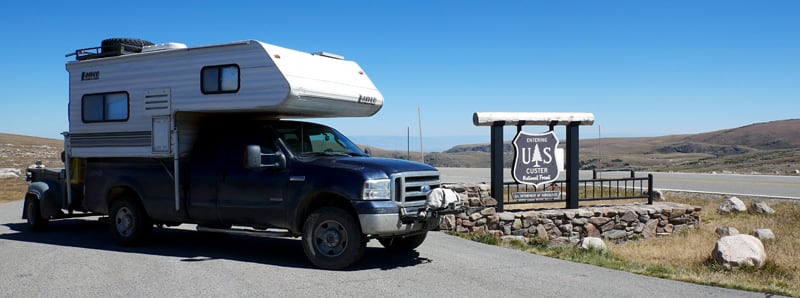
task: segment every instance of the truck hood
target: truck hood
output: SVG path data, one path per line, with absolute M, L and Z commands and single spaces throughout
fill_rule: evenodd
M 421 163 L 397 159 L 370 157 L 346 157 L 342 158 L 332 159 L 331 162 L 340 165 L 344 165 L 361 168 L 368 168 L 376 170 L 383 170 L 389 175 L 400 172 L 417 171 L 437 171 L 437 169 L 429 165 Z

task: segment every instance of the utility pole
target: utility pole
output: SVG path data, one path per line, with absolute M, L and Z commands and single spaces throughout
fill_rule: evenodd
M 418 106 L 418 117 L 419 125 L 420 145 L 420 151 L 422 159 L 422 163 L 425 163 L 425 156 L 423 148 L 423 140 L 421 114 L 421 108 L 422 107 Z
M 598 123 L 598 145 L 597 143 L 598 149 L 597 147 L 598 153 L 598 169 L 601 164 L 602 157 L 601 150 L 601 127 Z

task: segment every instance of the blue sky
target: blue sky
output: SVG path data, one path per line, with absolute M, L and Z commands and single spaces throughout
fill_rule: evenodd
M 597 124 L 581 129 L 582 138 L 597 138 L 599 125 L 603 136 L 655 136 L 712 131 L 755 123 L 800 117 L 800 1 L 336 1 L 201 1 L 179 2 L 157 1 L 5 1 L 0 7 L 0 52 L 4 71 L 0 73 L 0 132 L 57 138 L 67 127 L 66 110 L 68 85 L 64 54 L 79 48 L 96 46 L 107 37 L 134 37 L 156 42 L 180 42 L 193 46 L 252 39 L 309 52 L 329 51 L 359 62 L 385 96 L 385 106 L 375 117 L 319 120 L 340 130 L 358 142 L 368 141 L 379 147 L 382 139 L 405 140 L 408 128 L 418 137 L 417 107 L 421 107 L 424 133 L 432 151 L 463 143 L 488 142 L 489 128 L 472 126 L 472 114 L 479 111 L 594 112 Z M 541 132 L 544 127 L 526 127 L 526 131 Z M 413 140 L 412 149 L 420 146 Z

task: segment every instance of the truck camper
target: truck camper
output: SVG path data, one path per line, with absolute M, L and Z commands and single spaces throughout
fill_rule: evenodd
M 332 270 L 348 267 L 360 259 L 369 240 L 376 239 L 389 250 L 413 250 L 423 242 L 428 231 L 438 225 L 438 215 L 459 210 L 459 202 L 442 194 L 438 170 L 428 165 L 409 161 L 371 157 L 332 127 L 300 120 L 304 118 L 346 117 L 369 117 L 380 110 L 385 100 L 358 63 L 327 52 L 307 53 L 252 40 L 193 47 L 178 43 L 156 44 L 139 39 L 115 38 L 102 41 L 101 46 L 76 50 L 65 66 L 69 74 L 68 132 L 64 132 L 64 169 L 28 168 L 29 186 L 22 215 L 34 231 L 45 228 L 50 220 L 81 216 L 107 216 L 110 233 L 118 243 L 130 245 L 143 243 L 155 227 L 195 224 L 200 231 L 271 237 L 284 236 L 300 237 L 307 257 L 314 265 Z

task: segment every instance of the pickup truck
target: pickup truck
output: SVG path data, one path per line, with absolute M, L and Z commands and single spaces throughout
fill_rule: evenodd
M 335 129 L 316 123 L 228 116 L 207 118 L 199 127 L 190 155 L 179 160 L 180 177 L 166 164 L 173 161 L 154 158 L 91 158 L 73 161 L 69 167 L 72 175 L 66 175 L 66 169 L 28 168 L 29 185 L 22 216 L 33 230 L 43 230 L 52 219 L 95 215 L 108 216 L 109 229 L 116 242 L 126 245 L 142 244 L 155 228 L 195 223 L 199 231 L 272 237 L 281 236 L 301 237 L 304 251 L 310 261 L 319 268 L 338 269 L 350 266 L 361 258 L 370 239 L 377 239 L 387 250 L 410 251 L 422 244 L 429 230 L 438 226 L 438 215 L 458 208 L 454 203 L 437 210 L 425 207 L 432 189 L 440 188 L 439 172 L 427 164 L 401 160 L 371 157 Z M 180 178 L 180 204 L 176 207 L 174 177 Z M 67 189 L 72 189 L 72 197 L 67 199 Z

